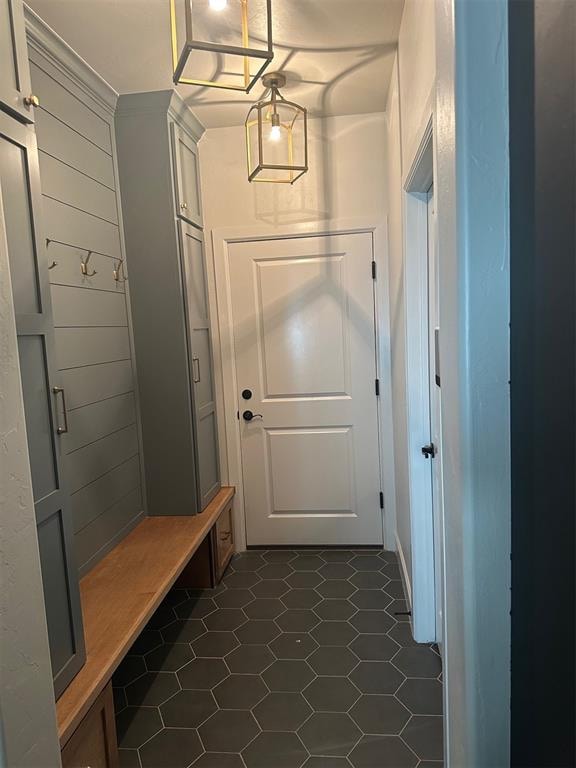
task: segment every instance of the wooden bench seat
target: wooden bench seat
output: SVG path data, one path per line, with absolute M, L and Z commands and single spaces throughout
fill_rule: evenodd
M 133 643 L 146 625 L 233 497 L 235 488 L 223 487 L 202 514 L 186 517 L 147 517 L 81 580 L 80 587 L 86 649 L 86 663 L 57 702 L 57 718 L 61 747 L 65 744 L 106 685 Z

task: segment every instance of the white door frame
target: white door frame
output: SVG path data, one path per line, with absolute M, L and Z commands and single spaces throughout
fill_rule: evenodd
M 405 577 L 411 586 L 413 632 L 417 642 L 432 642 L 436 640 L 436 604 L 433 491 L 430 460 L 423 458 L 421 448 L 430 442 L 431 427 L 430 414 L 429 339 L 428 292 L 428 193 L 434 178 L 432 114 L 428 114 L 416 153 L 403 183 L 403 190 L 405 270 L 404 276 L 405 294 L 405 328 L 408 455 L 412 572 L 407 574 L 404 558 L 400 557 Z
M 239 551 L 246 549 L 246 526 L 244 508 L 240 428 L 237 416 L 237 389 L 234 346 L 233 319 L 228 262 L 228 245 L 239 242 L 341 234 L 370 233 L 373 239 L 374 256 L 377 266 L 377 277 L 375 284 L 377 376 L 380 380 L 380 396 L 378 400 L 381 487 L 384 494 L 384 548 L 394 550 L 396 525 L 391 387 L 387 228 L 386 220 L 376 224 L 372 221 L 355 218 L 289 225 L 273 229 L 266 227 L 248 227 L 218 228 L 211 231 L 213 263 L 208 265 L 212 327 L 217 329 L 214 338 L 215 373 L 218 407 L 219 440 L 222 481 L 236 487 L 234 510 L 234 524 L 236 547 Z

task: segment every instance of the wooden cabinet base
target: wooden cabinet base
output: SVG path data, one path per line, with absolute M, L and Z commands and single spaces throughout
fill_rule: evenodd
M 186 588 L 200 589 L 211 588 L 215 586 L 215 578 L 210 539 L 211 539 L 211 533 L 202 543 L 182 572 L 176 583 L 176 586 Z
M 234 553 L 234 537 L 232 513 L 232 502 L 223 511 L 220 515 L 211 531 L 212 549 L 216 584 L 220 581 L 228 564 Z
M 63 768 L 118 768 L 119 762 L 116 733 L 112 684 L 109 682 L 92 706 L 62 750 L 61 755 Z
M 176 586 L 201 589 L 215 587 L 220 581 L 234 553 L 234 539 L 232 513 L 232 503 L 229 503 L 223 510 L 215 522 L 209 534 L 183 571 L 177 582 Z

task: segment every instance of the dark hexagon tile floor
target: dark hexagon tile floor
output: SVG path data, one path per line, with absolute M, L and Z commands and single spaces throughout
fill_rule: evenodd
M 121 768 L 430 768 L 442 768 L 442 701 L 441 662 L 436 647 L 415 644 L 405 617 L 395 612 L 406 610 L 397 560 L 393 552 L 344 550 L 255 550 L 235 556 L 220 586 L 213 590 L 172 589 L 113 677 Z

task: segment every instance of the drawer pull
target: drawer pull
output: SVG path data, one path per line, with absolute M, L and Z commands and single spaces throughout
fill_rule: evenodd
M 23 101 L 24 101 L 25 106 L 29 107 L 38 107 L 40 104 L 39 100 L 37 96 L 33 94 L 29 94 L 31 95 L 24 97 Z
M 220 536 L 221 541 L 225 541 L 231 538 L 231 535 L 232 533 L 230 529 L 229 531 L 221 533 Z
M 181 202 L 180 206 L 181 210 L 187 210 L 187 206 L 188 207 L 186 202 Z

